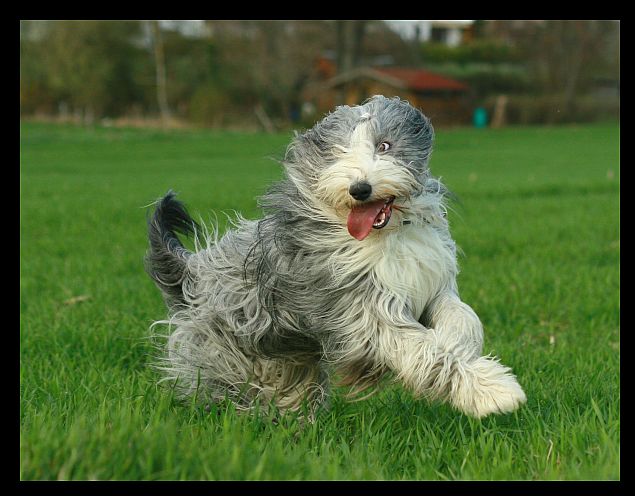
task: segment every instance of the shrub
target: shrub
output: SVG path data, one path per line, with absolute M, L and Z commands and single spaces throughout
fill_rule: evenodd
M 506 106 L 505 117 L 505 123 L 525 125 L 538 124 L 555 124 L 593 122 L 619 119 L 619 97 L 611 98 L 589 95 L 575 99 L 569 106 L 562 94 L 554 95 L 510 95 Z M 490 116 L 494 113 L 497 96 L 491 96 L 486 99 L 484 105 Z
M 230 100 L 226 93 L 214 85 L 205 85 L 198 88 L 194 93 L 189 104 L 189 116 L 192 121 L 198 124 L 214 126 L 219 126 L 224 123 L 226 114 L 230 111 Z

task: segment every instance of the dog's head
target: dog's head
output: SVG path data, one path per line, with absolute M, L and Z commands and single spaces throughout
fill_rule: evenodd
M 434 132 L 428 118 L 420 111 L 401 99 L 375 96 L 358 106 L 340 106 L 304 134 L 298 135 L 287 151 L 285 162 L 288 175 L 302 195 L 310 199 L 312 203 L 320 205 L 346 223 L 349 234 L 361 241 L 374 229 L 382 229 L 388 225 L 393 212 L 424 191 L 424 185 L 429 175 L 428 162 L 431 151 Z

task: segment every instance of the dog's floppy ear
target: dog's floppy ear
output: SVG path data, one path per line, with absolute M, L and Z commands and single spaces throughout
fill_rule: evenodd
M 293 181 L 297 183 L 303 183 L 307 186 L 317 177 L 317 173 L 306 173 L 311 169 L 315 171 L 321 170 L 331 162 L 332 151 L 330 145 L 322 134 L 317 129 L 313 128 L 301 134 L 297 134 L 292 142 L 287 149 L 284 157 L 283 164 Z
M 300 139 L 303 144 L 315 147 L 323 151 L 326 147 L 325 141 L 321 135 L 317 131 L 314 127 L 304 132 L 301 136 L 300 134 Z
M 310 147 L 319 152 L 322 157 L 331 153 L 331 147 L 346 138 L 354 127 L 354 122 L 358 113 L 351 107 L 346 105 L 342 105 L 337 107 L 334 111 L 328 114 L 319 121 L 311 128 L 296 137 L 302 145 Z

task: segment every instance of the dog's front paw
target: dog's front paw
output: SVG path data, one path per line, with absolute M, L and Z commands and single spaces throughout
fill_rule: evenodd
M 458 409 L 471 416 L 479 418 L 492 414 L 508 413 L 514 411 L 522 404 L 526 402 L 526 397 L 524 392 L 509 368 L 504 366 L 494 359 L 489 357 L 480 357 L 475 360 L 458 368 L 450 395 L 450 402 Z

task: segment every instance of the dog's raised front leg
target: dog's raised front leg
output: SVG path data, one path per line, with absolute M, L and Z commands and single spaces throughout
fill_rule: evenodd
M 429 305 L 426 311 L 420 320 L 423 325 L 437 330 L 439 339 L 443 342 L 443 348 L 467 360 L 481 356 L 483 343 L 483 327 L 479 318 L 470 306 L 461 301 L 456 292 L 452 290 L 448 290 L 439 294 Z
M 396 373 L 399 379 L 416 394 L 430 398 L 449 401 L 455 407 L 467 414 L 476 417 L 481 417 L 494 413 L 505 413 L 513 411 L 526 400 L 524 393 L 509 369 L 493 358 L 474 355 L 473 347 L 468 354 L 469 347 L 457 347 L 454 340 L 448 340 L 443 330 L 425 327 L 413 320 L 409 326 L 391 324 L 386 322 L 379 325 L 376 355 L 379 360 Z
M 456 362 L 456 371 L 452 376 L 448 397 L 451 404 L 463 411 L 478 418 L 493 413 L 503 413 L 515 410 L 518 406 L 526 401 L 525 394 L 510 370 L 493 357 L 481 357 L 483 341 L 483 328 L 479 318 L 470 306 L 461 301 L 455 291 L 450 290 L 439 295 L 430 305 L 424 317 L 424 323 L 430 327 L 425 332 L 433 336 L 435 344 L 446 353 L 453 357 L 451 361 Z

